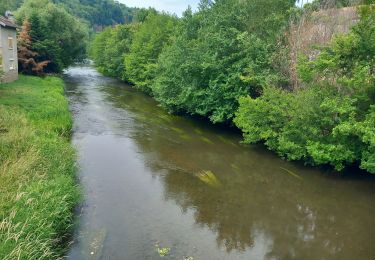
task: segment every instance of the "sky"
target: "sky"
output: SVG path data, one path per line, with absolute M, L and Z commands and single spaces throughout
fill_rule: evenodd
M 194 9 L 192 10 L 196 10 L 197 6 L 198 6 L 199 0 L 119 0 L 119 2 L 123 3 L 128 6 L 131 7 L 143 7 L 147 8 L 149 7 L 153 7 L 157 10 L 162 11 L 166 11 L 172 13 L 174 13 L 180 16 L 181 16 L 182 12 L 186 10 L 189 5 Z
M 196 10 L 197 7 L 200 0 L 119 0 L 119 2 L 123 3 L 130 7 L 143 7 L 147 8 L 149 7 L 153 7 L 157 10 L 162 11 L 166 11 L 172 13 L 174 13 L 180 16 L 185 11 L 189 5 L 194 9 L 192 10 Z M 311 2 L 313 0 L 300 0 L 299 6 L 303 3 Z

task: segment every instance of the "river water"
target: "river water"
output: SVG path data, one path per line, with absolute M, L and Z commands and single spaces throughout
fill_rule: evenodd
M 169 115 L 151 98 L 123 83 L 102 76 L 92 67 L 73 67 L 65 72 L 66 91 L 74 117 L 74 129 L 73 142 L 78 152 L 79 180 L 83 190 L 83 201 L 78 213 L 78 222 L 73 245 L 67 257 L 73 259 L 161 259 L 157 249 L 170 248 L 169 253 L 162 259 L 369 259 L 375 259 L 375 179 L 370 176 L 341 175 L 284 161 L 262 147 L 241 145 L 241 135 L 235 131 L 213 126 L 201 120 Z

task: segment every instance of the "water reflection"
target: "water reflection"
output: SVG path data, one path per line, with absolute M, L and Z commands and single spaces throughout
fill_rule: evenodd
M 206 226 L 217 233 L 217 247 L 224 248 L 229 252 L 233 250 L 244 251 L 253 248 L 258 240 L 268 245 L 267 258 L 310 258 L 314 255 L 318 258 L 335 256 L 341 258 L 351 256 L 358 257 L 369 244 L 368 239 L 374 241 L 375 231 L 360 223 L 374 223 L 369 210 L 374 214 L 374 207 L 370 206 L 375 192 L 356 190 L 356 186 L 367 185 L 357 180 L 346 181 L 340 177 L 332 179 L 325 177 L 325 173 L 283 162 L 259 148 L 241 146 L 237 135 L 218 129 L 208 129 L 193 120 L 188 120 L 166 114 L 162 109 L 157 108 L 155 103 L 143 95 L 124 88 L 109 87 L 102 90 L 108 94 L 108 99 L 115 107 L 128 109 L 134 113 L 138 123 L 133 125 L 132 134 L 143 154 L 144 153 L 153 172 L 158 172 L 162 169 L 168 170 L 163 179 L 165 186 L 165 199 L 177 202 L 185 213 L 189 208 L 195 211 L 194 217 L 197 225 Z M 220 187 L 213 187 L 197 178 L 198 173 L 205 170 L 211 170 L 221 182 Z M 353 225 L 353 218 L 362 221 Z M 353 240 L 352 234 L 358 234 L 357 239 Z
M 199 259 L 289 259 L 371 259 L 375 257 L 372 246 L 375 241 L 374 217 L 374 178 L 370 177 L 337 176 L 333 173 L 324 172 L 283 161 L 260 147 L 241 145 L 238 133 L 210 125 L 201 121 L 169 115 L 150 98 L 120 83 L 107 79 L 96 74 L 81 76 L 83 68 L 70 75 L 71 82 L 67 78 L 73 101 L 73 112 L 76 104 L 81 111 L 82 119 L 76 114 L 76 131 L 84 133 L 110 133 L 119 142 L 125 137 L 136 144 L 132 149 L 147 170 L 160 185 L 162 197 L 160 201 L 154 196 L 155 218 L 160 213 L 163 217 L 157 219 L 162 223 L 145 223 L 145 219 L 140 219 L 134 223 L 142 222 L 142 228 L 148 228 L 154 232 L 157 225 L 163 226 L 160 236 L 173 236 L 170 232 L 181 229 L 176 224 L 182 217 L 177 213 L 170 213 L 167 217 L 163 212 L 171 212 L 169 204 L 177 205 L 185 216 L 194 218 L 194 226 L 181 223 L 186 233 L 185 240 L 176 244 L 175 249 L 185 253 L 190 245 L 197 242 L 200 251 L 205 251 L 203 244 L 210 240 L 210 234 L 201 232 L 207 228 L 216 238 L 216 249 L 201 254 Z M 133 200 L 140 204 L 145 202 L 136 198 L 140 194 L 134 194 Z M 147 187 L 143 186 L 139 192 L 147 193 Z M 148 214 L 148 209 L 141 210 L 142 214 Z M 147 221 L 152 222 L 152 216 L 147 216 Z M 97 121 L 90 121 L 88 114 Z M 131 217 L 131 213 L 126 213 L 126 217 Z M 82 87 L 83 81 L 87 88 Z M 131 199 L 124 197 L 124 201 Z M 204 237 L 197 236 L 204 233 Z

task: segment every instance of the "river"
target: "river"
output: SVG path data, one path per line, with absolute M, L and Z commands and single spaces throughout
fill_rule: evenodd
M 77 150 L 79 172 L 78 177 L 83 190 L 83 202 L 77 213 L 78 222 L 68 259 L 161 259 L 157 249 L 169 248 L 169 253 L 162 259 L 214 259 L 375 259 L 375 179 L 371 176 L 343 175 L 284 161 L 263 147 L 242 145 L 240 134 L 232 130 L 214 126 L 202 120 L 169 115 L 151 98 L 123 83 L 100 75 L 94 68 L 87 66 L 77 66 L 67 70 L 64 77 L 71 110 L 74 116 L 74 132 L 72 140 Z

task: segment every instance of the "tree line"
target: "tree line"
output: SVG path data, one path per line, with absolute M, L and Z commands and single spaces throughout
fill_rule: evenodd
M 130 8 L 120 3 L 110 0 L 0 0 L 0 12 L 5 12 L 5 10 L 12 10 L 20 27 L 18 37 L 18 51 L 20 72 L 25 74 L 42 75 L 49 73 L 59 73 L 73 63 L 77 61 L 81 61 L 87 58 L 87 47 L 92 36 L 95 30 L 104 27 L 144 20 L 145 14 L 154 10 Z
M 123 4 L 113 0 L 50 0 L 51 3 L 58 5 L 64 8 L 67 12 L 76 17 L 88 23 L 92 26 L 96 25 L 99 26 L 108 26 L 116 24 L 120 24 L 128 22 L 132 22 L 134 20 L 139 9 L 135 8 L 130 8 Z M 0 0 L 0 14 L 4 14 L 6 10 L 14 11 L 21 7 L 23 4 L 27 4 L 28 0 Z
M 171 113 L 182 113 L 206 117 L 214 123 L 232 124 L 243 130 L 245 143 L 264 143 L 269 149 L 290 160 L 302 160 L 311 165 L 331 165 L 339 171 L 350 165 L 356 165 L 371 173 L 375 173 L 375 78 L 374 74 L 375 40 L 375 9 L 371 2 L 319 0 L 301 7 L 296 6 L 295 0 L 219 0 L 215 1 L 201 0 L 197 13 L 188 8 L 180 18 L 164 13 L 149 12 L 141 22 L 107 28 L 96 36 L 92 44 L 90 53 L 98 69 L 104 74 L 124 80 L 151 95 Z M 326 46 L 316 47 L 319 54 L 313 60 L 300 54 L 297 71 L 302 85 L 299 89 L 290 88 L 290 81 L 287 68 L 289 63 L 287 33 L 291 21 L 298 20 L 304 12 L 310 12 L 325 8 L 348 6 L 357 5 L 360 21 L 345 35 L 338 35 Z

